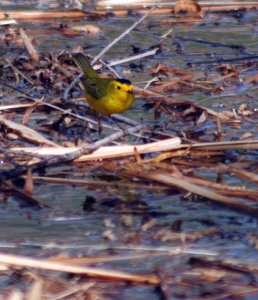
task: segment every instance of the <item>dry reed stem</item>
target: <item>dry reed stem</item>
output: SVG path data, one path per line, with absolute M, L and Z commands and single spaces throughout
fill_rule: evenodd
M 137 189 L 154 190 L 154 191 L 167 189 L 165 188 L 167 187 L 157 186 L 152 186 L 150 185 L 146 186 L 146 184 L 142 184 L 135 182 L 128 182 L 130 183 L 124 182 L 115 182 L 100 180 L 89 180 L 71 179 L 67 178 L 51 177 L 43 176 L 45 177 L 39 176 L 33 176 L 32 179 L 35 180 L 52 183 L 68 184 L 77 185 L 94 185 L 103 187 L 105 186 L 110 188 L 115 187 L 113 188 L 122 187 L 133 189 L 133 188 Z M 24 176 L 21 177 L 25 178 Z
M 18 20 L 20 19 L 22 20 L 27 19 L 25 20 L 33 19 L 44 20 L 48 19 L 69 18 L 83 18 L 88 16 L 97 15 L 106 15 L 108 11 L 103 9 L 98 9 L 97 11 L 85 12 L 80 11 L 50 12 L 28 11 L 16 11 L 18 12 L 10 11 L 0 11 L 0 20 L 5 20 L 7 17 Z M 258 8 L 258 3 L 249 4 L 241 3 L 240 4 L 220 5 L 216 6 L 206 5 L 202 5 L 202 11 L 206 13 L 211 12 L 231 10 L 248 9 Z M 173 4 L 168 8 L 157 8 L 150 14 L 164 14 L 171 15 L 171 8 L 175 7 Z M 128 9 L 121 9 L 112 11 L 117 15 L 128 15 Z M 142 9 L 137 9 L 137 12 L 145 14 L 148 9 L 144 9 L 140 8 Z M 180 22 L 180 17 L 178 21 Z
M 258 140 L 236 141 L 217 142 L 190 144 L 181 144 L 181 140 L 177 137 L 177 138 L 168 139 L 142 145 L 130 145 L 110 146 L 102 147 L 90 154 L 83 155 L 75 159 L 75 162 L 79 162 L 110 158 L 119 158 L 121 157 L 135 155 L 135 148 L 139 154 L 158 152 L 162 151 L 175 150 L 172 152 L 164 153 L 156 157 L 146 160 L 146 162 L 157 161 L 161 161 L 175 156 L 185 157 L 191 155 L 191 150 L 210 151 L 214 151 L 205 153 L 201 156 L 218 155 L 222 155 L 223 153 L 218 151 L 233 150 L 251 150 L 249 149 L 258 150 Z M 80 151 L 81 148 L 75 147 L 66 148 L 62 147 L 57 148 L 43 147 L 38 148 L 24 147 L 17 147 L 12 149 L 13 153 L 17 155 L 21 155 L 28 153 L 37 157 L 42 156 L 61 156 L 68 155 L 76 151 Z

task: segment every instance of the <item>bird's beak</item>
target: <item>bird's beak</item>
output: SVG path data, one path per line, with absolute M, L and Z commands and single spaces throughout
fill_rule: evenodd
M 134 91 L 132 90 L 128 90 L 128 93 L 133 95 L 134 93 Z

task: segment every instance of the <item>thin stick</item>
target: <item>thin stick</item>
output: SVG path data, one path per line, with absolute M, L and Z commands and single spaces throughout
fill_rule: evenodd
M 113 66 L 111 67 L 118 65 L 132 61 L 143 58 L 147 56 L 151 56 L 156 54 L 159 49 L 158 47 L 156 48 L 143 53 L 137 55 L 131 56 L 118 60 L 111 61 L 107 66 L 108 67 Z
M 32 82 L 34 81 L 32 81 L 19 70 L 13 65 L 9 59 L 4 59 L 7 63 L 13 70 L 13 71 L 17 73 L 22 77 L 33 86 L 36 85 Z
M 156 276 L 152 275 L 144 275 L 132 274 L 124 272 L 104 269 L 99 268 L 87 267 L 83 267 L 75 265 L 56 262 L 53 262 L 46 259 L 40 259 L 25 257 L 23 256 L 11 255 L 0 253 L 0 262 L 6 264 L 14 266 L 18 266 L 27 267 L 33 268 L 63 272 L 67 272 L 77 274 L 83 274 L 88 276 L 101 278 L 123 280 L 134 282 L 154 284 L 159 284 L 159 280 Z
M 92 65 L 98 61 L 107 51 L 119 41 L 126 35 L 128 34 L 137 26 L 146 18 L 156 9 L 156 6 L 153 6 L 145 15 L 136 22 L 129 28 L 119 36 L 115 39 L 108 45 L 93 59 L 92 64 Z
M 75 77 L 75 78 L 65 90 L 63 96 L 63 100 L 67 100 L 70 92 L 71 90 L 76 84 L 79 80 L 79 79 L 83 77 L 83 73 L 80 73 L 80 74 Z

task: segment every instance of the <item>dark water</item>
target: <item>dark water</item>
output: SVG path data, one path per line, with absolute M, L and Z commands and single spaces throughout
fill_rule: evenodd
M 197 201 L 192 198 L 184 198 L 174 190 L 152 191 L 145 189 L 120 187 L 112 185 L 118 179 L 111 177 L 112 173 L 104 169 L 97 169 L 78 164 L 49 170 L 46 176 L 99 180 L 99 175 L 113 178 L 110 186 L 94 186 L 90 185 L 76 186 L 35 181 L 33 196 L 50 207 L 37 210 L 20 206 L 13 197 L 6 203 L 2 203 L 0 209 L 0 251 L 11 252 L 27 255 L 36 255 L 40 248 L 47 255 L 57 254 L 63 249 L 71 255 L 101 255 L 109 253 L 106 248 L 125 247 L 113 251 L 119 254 L 141 253 L 140 250 L 127 250 L 128 247 L 142 248 L 147 252 L 148 246 L 157 249 L 161 247 L 173 248 L 182 245 L 181 241 L 163 242 L 152 237 L 157 230 L 169 230 L 176 220 L 182 221 L 182 232 L 186 233 L 214 227 L 219 228 L 219 234 L 210 235 L 191 244 L 190 248 L 197 251 L 211 251 L 217 259 L 234 259 L 242 263 L 257 264 L 258 255 L 249 236 L 257 233 L 257 220 L 252 217 L 214 205 L 206 201 Z M 245 12 L 240 19 L 230 15 L 212 14 L 205 17 L 205 22 L 190 24 L 178 23 L 173 26 L 173 33 L 164 39 L 160 39 L 172 26 L 161 23 L 165 16 L 152 16 L 112 48 L 104 57 L 108 60 L 119 59 L 133 55 L 131 44 L 145 50 L 162 41 L 162 52 L 152 57 L 148 57 L 134 62 L 135 68 L 131 79 L 135 84 L 151 79 L 148 70 L 159 63 L 175 68 L 193 71 L 201 77 L 209 73 L 209 77 L 218 76 L 216 67 L 211 63 L 207 65 L 195 62 L 207 62 L 220 59 L 230 59 L 257 55 L 257 11 Z M 92 24 L 100 28 L 100 34 L 71 37 L 53 31 L 51 36 L 43 34 L 35 34 L 38 51 L 58 53 L 63 50 L 68 51 L 81 44 L 87 54 L 96 55 L 111 41 L 137 20 L 137 17 L 114 17 L 97 21 L 82 20 L 78 21 L 62 21 L 70 27 L 74 25 Z M 239 107 L 243 103 L 247 103 L 251 109 L 257 109 L 257 88 L 251 85 L 245 88 L 230 92 L 225 91 L 222 95 L 210 95 L 203 93 L 182 93 L 172 92 L 172 96 L 185 100 L 189 100 L 211 108 L 217 111 Z M 185 265 L 187 260 L 191 255 L 187 254 L 176 257 L 165 254 L 158 257 L 150 257 L 134 261 L 130 260 L 104 264 L 105 267 L 113 267 L 118 270 L 131 271 L 137 273 L 153 273 L 157 267 L 168 273 Z M 160 299 L 152 287 L 124 287 L 121 295 L 111 295 L 110 298 L 125 299 Z M 251 118 L 252 122 L 245 122 L 241 128 L 233 128 L 226 124 L 223 128 L 228 138 L 240 137 L 244 132 L 251 132 L 253 140 L 258 138 L 257 120 Z M 153 115 L 142 110 L 143 101 L 140 101 L 129 111 L 124 114 L 136 120 L 143 118 L 153 121 Z M 31 31 L 41 28 L 51 29 L 52 24 L 25 23 L 21 25 Z M 83 204 L 88 195 L 96 199 L 93 210 L 88 212 L 83 211 Z M 243 181 L 228 175 L 223 182 L 233 185 L 242 185 Z M 143 232 L 142 226 L 149 219 L 154 219 L 157 225 Z M 172 125 L 174 132 L 193 126 L 179 122 Z M 128 63 L 115 68 L 121 74 L 130 74 Z M 128 214 L 132 216 L 132 226 L 125 226 L 122 217 Z M 107 240 L 102 233 L 109 229 L 114 235 L 114 240 Z M 200 171 L 200 175 L 215 181 L 215 174 Z M 129 235 L 139 234 L 137 242 L 131 244 Z M 257 67 L 246 71 L 248 75 L 257 74 Z M 183 54 L 176 52 L 177 42 L 183 49 Z M 246 47 L 243 51 L 226 45 L 234 45 Z M 214 41 L 225 45 L 213 47 Z M 130 179 L 122 178 L 122 182 L 130 182 Z M 247 182 L 247 187 L 258 189 Z M 210 42 L 205 44 L 199 43 L 195 40 Z M 255 160 L 258 156 L 252 155 L 251 159 Z M 200 291 L 193 291 L 196 297 Z

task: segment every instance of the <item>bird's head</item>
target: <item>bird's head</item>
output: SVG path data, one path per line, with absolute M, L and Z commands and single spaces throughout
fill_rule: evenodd
M 124 79 L 113 79 L 111 83 L 113 92 L 119 97 L 127 96 L 129 95 L 133 95 L 133 86 L 131 82 L 131 81 Z

